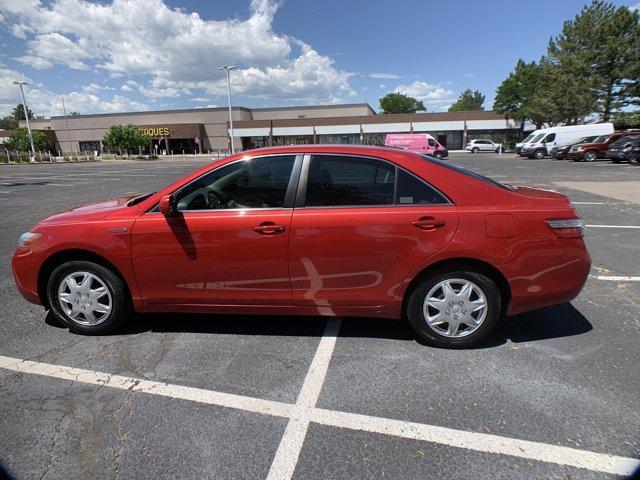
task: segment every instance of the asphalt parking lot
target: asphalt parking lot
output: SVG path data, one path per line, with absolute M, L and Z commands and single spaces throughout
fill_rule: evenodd
M 200 159 L 46 165 L 0 165 L 0 203 L 2 210 L 0 281 L 0 461 L 13 479 L 149 478 L 214 479 L 273 478 L 471 478 L 548 479 L 624 478 L 640 457 L 640 166 L 536 160 L 504 155 L 458 153 L 448 160 L 507 183 L 522 183 L 556 189 L 569 195 L 587 224 L 586 240 L 593 258 L 592 274 L 582 294 L 572 303 L 506 319 L 482 347 L 463 351 L 438 350 L 418 344 L 405 322 L 362 318 L 326 319 L 320 318 L 164 315 L 139 316 L 120 334 L 102 337 L 78 337 L 54 322 L 42 309 L 23 300 L 13 285 L 9 261 L 18 237 L 41 218 L 71 206 L 102 199 L 152 191 L 208 162 Z

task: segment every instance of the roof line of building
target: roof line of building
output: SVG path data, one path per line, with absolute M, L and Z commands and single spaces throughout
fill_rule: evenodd
M 122 112 L 106 113 L 79 115 L 74 115 L 73 118 L 90 118 L 114 116 L 142 115 L 183 113 L 200 112 L 226 111 L 228 107 L 212 107 L 208 108 L 191 108 L 183 109 L 161 110 Z M 376 114 L 375 110 L 367 103 L 352 103 L 348 104 L 316 105 L 286 106 L 288 107 L 270 107 L 252 108 L 241 106 L 233 106 L 232 110 L 239 110 L 248 112 L 259 111 L 297 110 L 302 109 L 306 110 L 313 109 L 324 109 L 334 107 L 344 108 L 359 107 L 366 107 Z M 50 119 L 60 119 L 65 117 L 58 115 L 56 116 L 51 116 Z M 42 120 L 50 120 L 48 119 L 39 119 Z

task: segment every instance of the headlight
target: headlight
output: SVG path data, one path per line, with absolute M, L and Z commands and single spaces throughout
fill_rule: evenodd
M 18 247 L 27 247 L 34 243 L 41 235 L 40 233 L 26 232 L 19 237 L 18 243 Z

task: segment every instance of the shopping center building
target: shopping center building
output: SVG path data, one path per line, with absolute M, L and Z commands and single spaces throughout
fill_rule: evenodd
M 234 107 L 232 111 L 234 127 L 234 147 L 245 150 L 267 146 L 315 143 L 329 143 L 383 145 L 386 133 L 429 133 L 450 150 L 461 149 L 469 139 L 485 138 L 503 142 L 519 133 L 516 124 L 498 113 L 490 111 L 451 112 L 377 115 L 370 105 L 364 104 L 263 108 Z M 55 138 L 56 150 L 65 153 L 82 151 L 99 153 L 108 151 L 101 139 L 113 124 L 134 124 L 152 137 L 154 151 L 167 154 L 198 153 L 230 149 L 229 111 L 225 108 L 200 108 L 194 109 L 66 116 L 59 116 L 31 121 L 32 129 L 51 131 Z

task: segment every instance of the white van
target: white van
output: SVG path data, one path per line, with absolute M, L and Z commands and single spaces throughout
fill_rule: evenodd
M 577 125 L 553 127 L 537 130 L 538 134 L 529 140 L 521 149 L 521 155 L 531 158 L 543 158 L 548 155 L 552 148 L 563 146 L 575 141 L 580 138 L 596 135 L 606 135 L 614 132 L 614 127 L 612 123 L 600 123 L 596 124 Z
M 542 131 L 543 130 L 535 130 L 528 135 L 520 142 L 515 144 L 515 153 L 522 156 L 522 149 Z

